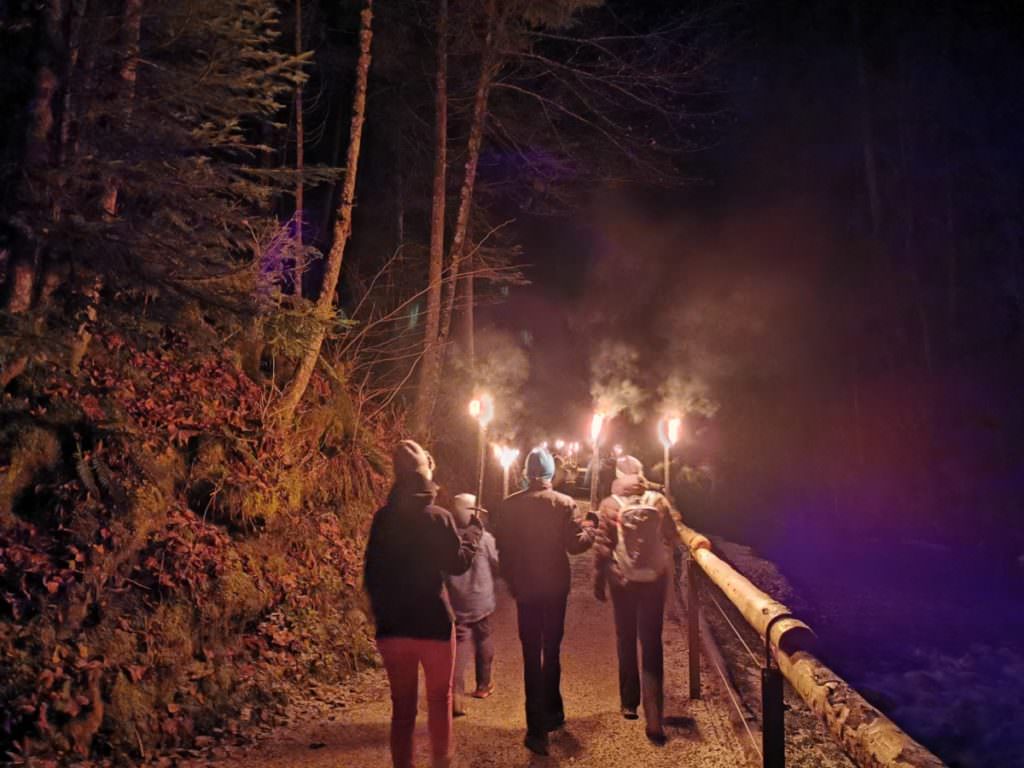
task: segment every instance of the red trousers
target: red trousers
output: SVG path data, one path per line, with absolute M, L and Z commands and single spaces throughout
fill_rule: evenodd
M 414 736 L 418 697 L 418 669 L 421 664 L 424 670 L 428 708 L 428 728 L 431 744 L 431 751 L 435 764 L 442 764 L 452 754 L 452 691 L 456 640 L 454 630 L 451 639 L 446 641 L 403 637 L 378 638 L 377 643 L 389 680 L 392 702 L 390 744 L 394 768 L 413 768 Z

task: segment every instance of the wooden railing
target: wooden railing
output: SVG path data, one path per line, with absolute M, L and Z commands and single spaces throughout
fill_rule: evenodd
M 942 761 L 913 739 L 812 654 L 813 632 L 784 605 L 762 591 L 714 553 L 707 537 L 683 525 L 678 525 L 680 538 L 690 555 L 687 608 L 689 612 L 690 696 L 697 699 L 700 692 L 700 584 L 702 575 L 716 585 L 759 636 L 765 647 L 765 664 L 762 670 L 763 740 L 761 751 L 765 768 L 784 768 L 785 756 L 781 675 L 785 677 L 814 713 L 823 720 L 830 733 L 861 768 L 944 768 Z

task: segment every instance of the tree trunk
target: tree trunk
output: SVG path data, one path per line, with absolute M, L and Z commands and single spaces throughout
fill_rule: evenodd
M 464 288 L 463 295 L 465 303 L 463 309 L 463 342 L 471 372 L 475 372 L 475 273 L 478 254 L 474 254 L 466 260 L 466 268 L 463 275 Z
M 451 270 L 447 300 L 442 314 L 439 344 L 443 351 L 449 336 L 462 263 L 464 258 L 478 164 L 487 113 L 487 105 L 495 68 L 493 51 L 494 23 L 494 2 L 488 2 L 488 27 L 481 62 L 481 69 L 475 93 L 472 119 L 467 144 L 465 171 L 460 193 L 460 202 L 451 247 Z
M 431 217 L 430 246 L 423 357 L 421 362 L 419 383 L 411 424 L 412 434 L 421 439 L 425 439 L 430 415 L 436 396 L 439 374 L 441 351 L 439 339 L 445 235 L 447 156 L 447 57 L 448 11 L 447 0 L 438 0 L 436 81 L 435 94 L 435 160 Z
M 52 166 L 55 161 L 53 130 L 56 122 L 55 108 L 59 91 L 61 62 L 66 55 L 62 31 L 64 15 L 63 0 L 50 0 L 46 7 L 44 21 L 44 43 L 38 48 L 38 62 L 33 97 L 29 107 L 29 123 L 26 135 L 24 169 L 25 181 L 21 183 L 19 205 L 30 211 L 53 211 L 48 181 L 36 177 L 42 170 Z M 42 248 L 38 235 L 30 229 L 21 233 L 11 253 L 3 300 L 4 309 L 13 314 L 26 312 L 32 305 Z
M 305 256 L 303 242 L 304 204 L 304 185 L 303 181 L 304 165 L 304 123 L 303 86 L 300 82 L 296 87 L 294 108 L 295 112 L 295 127 L 296 147 L 295 164 L 296 176 L 294 221 L 295 233 L 294 241 L 295 267 L 294 271 L 295 293 L 301 298 L 303 277 L 305 270 Z M 297 56 L 303 54 L 302 27 L 302 0 L 296 0 L 295 13 L 295 52 Z
M 293 377 L 285 390 L 277 417 L 279 424 L 290 423 L 307 387 L 316 365 L 333 311 L 334 298 L 341 270 L 345 248 L 351 232 L 357 171 L 365 113 L 369 70 L 371 62 L 373 0 L 366 0 L 361 16 L 360 46 L 353 99 L 353 106 L 343 188 L 334 230 L 334 238 L 326 263 L 322 286 L 315 307 L 317 324 Z
M 66 22 L 66 63 L 63 79 L 64 85 L 54 154 L 56 167 L 64 168 L 77 154 L 76 142 L 72 140 L 79 95 L 77 85 L 82 79 L 75 73 L 79 65 L 83 20 L 87 10 L 87 0 L 72 0 Z M 58 289 L 67 280 L 69 264 L 66 259 L 55 258 L 52 250 L 45 250 L 42 254 L 38 271 L 42 275 L 36 302 L 37 307 L 44 310 L 49 308 L 52 298 Z M 54 223 L 60 222 L 64 213 L 60 203 L 67 174 L 60 174 L 55 182 L 52 200 L 51 218 Z
M 143 0 L 125 0 L 124 9 L 123 35 L 124 42 L 122 63 L 119 72 L 121 91 L 118 97 L 123 103 L 123 119 L 126 125 L 130 121 L 133 108 L 139 58 L 139 45 L 140 41 Z M 104 216 L 110 220 L 116 218 L 119 189 L 119 181 L 112 176 L 107 182 L 101 205 Z
M 66 85 L 63 97 L 60 126 L 58 150 L 58 162 L 63 165 L 73 156 L 72 145 L 72 127 L 74 120 L 76 90 L 73 86 L 73 81 L 80 56 L 82 24 L 88 5 L 87 0 L 73 0 L 71 16 L 69 20 L 67 40 L 68 58 Z

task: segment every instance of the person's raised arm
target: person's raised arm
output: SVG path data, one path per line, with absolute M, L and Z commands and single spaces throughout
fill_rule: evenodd
M 595 516 L 589 514 L 586 519 L 579 519 L 578 510 L 574 501 L 564 507 L 563 514 L 565 515 L 563 533 L 565 550 L 570 554 L 579 554 L 590 548 L 594 542 L 596 528 L 594 524 Z
M 455 526 L 451 514 L 440 509 L 433 517 L 431 530 L 435 551 L 439 553 L 439 569 L 450 575 L 459 575 L 469 570 L 477 551 L 483 531 L 482 523 L 477 515 L 473 515 L 468 526 L 460 531 Z

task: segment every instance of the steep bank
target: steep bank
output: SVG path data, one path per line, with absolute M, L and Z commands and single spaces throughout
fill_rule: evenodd
M 317 377 L 298 430 L 278 433 L 266 428 L 269 386 L 252 380 L 229 351 L 213 352 L 172 331 L 126 337 L 110 329 L 96 331 L 88 358 L 72 373 L 43 347 L 8 385 L 0 403 L 0 719 L 0 752 L 12 759 L 63 760 L 88 757 L 127 762 L 193 745 L 200 735 L 232 733 L 275 718 L 293 686 L 306 679 L 337 680 L 370 662 L 371 652 L 360 586 L 362 532 L 385 487 L 384 424 L 357 421 L 345 386 Z M 0 362 L 10 362 L 24 345 L 0 349 Z

